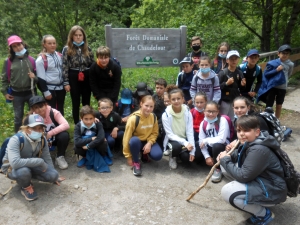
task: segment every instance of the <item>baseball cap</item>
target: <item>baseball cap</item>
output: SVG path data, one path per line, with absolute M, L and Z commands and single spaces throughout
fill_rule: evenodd
M 34 127 L 38 125 L 41 125 L 45 127 L 47 126 L 44 124 L 44 120 L 40 115 L 36 114 L 32 114 L 30 115 L 24 119 L 23 125 L 31 127 Z
M 235 50 L 232 50 L 228 52 L 226 58 L 227 59 L 228 59 L 232 56 L 236 56 L 240 57 L 239 52 Z
M 45 102 L 47 101 L 43 98 L 45 97 L 39 96 L 34 96 L 30 98 L 29 101 L 29 106 L 31 107 L 36 104 L 39 103 Z
M 132 98 L 132 93 L 130 89 L 126 88 L 122 90 L 121 93 L 121 103 L 124 104 L 131 104 Z
M 191 57 L 184 57 L 183 60 L 178 64 L 187 63 L 191 63 L 192 61 Z
M 252 55 L 258 55 L 259 57 L 259 53 L 258 50 L 254 49 L 252 49 L 248 51 L 247 56 L 248 57 Z
M 9 47 L 11 44 L 18 43 L 22 43 L 22 39 L 18 36 L 17 35 L 13 35 L 11 36 L 7 39 L 8 45 Z
M 287 44 L 280 46 L 278 50 L 278 52 L 289 51 L 291 52 L 292 51 L 291 47 Z
M 139 82 L 136 87 L 137 88 L 137 92 L 139 96 L 148 95 L 149 95 L 148 89 L 147 88 L 147 84 L 143 82 Z

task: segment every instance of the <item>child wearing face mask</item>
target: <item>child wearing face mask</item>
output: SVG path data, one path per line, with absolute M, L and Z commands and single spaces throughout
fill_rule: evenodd
M 196 93 L 201 91 L 205 93 L 208 101 L 212 101 L 212 100 L 218 103 L 221 97 L 221 92 L 219 83 L 219 79 L 216 73 L 210 69 L 210 61 L 209 57 L 205 56 L 202 56 L 199 64 L 200 68 L 196 75 L 193 77 L 190 88 L 189 93 L 190 91 L 190 96 L 194 99 Z
M 223 42 L 218 46 L 217 50 L 216 55 L 214 59 L 211 63 L 211 69 L 217 74 L 222 70 L 228 66 L 227 62 L 226 61 L 227 52 L 230 50 L 230 47 L 228 43 L 227 42 Z
M 191 57 L 194 64 L 193 71 L 199 69 L 198 65 L 202 56 L 206 56 L 207 54 L 205 52 L 201 51 L 202 43 L 202 41 L 200 37 L 198 36 L 193 36 L 191 40 L 191 47 L 193 50 L 192 52 L 188 54 L 188 57 Z
M 102 124 L 102 122 L 94 123 L 95 119 L 95 112 L 92 107 L 87 105 L 82 107 L 80 111 L 80 115 L 81 121 L 77 123 L 74 129 L 74 146 L 75 154 L 82 156 L 82 159 L 77 162 L 77 167 L 81 168 L 85 166 L 88 170 L 93 169 L 97 172 L 111 172 L 108 166 L 112 165 L 112 155 L 108 147 L 108 146 Z
M 213 101 L 209 101 L 206 105 L 204 112 L 205 117 L 203 121 L 201 122 L 199 130 L 199 145 L 206 162 L 207 166 L 212 166 L 216 163 L 216 159 L 220 152 L 224 151 L 227 144 L 229 144 L 230 134 L 230 130 L 228 121 L 224 117 L 219 115 L 219 107 L 217 103 Z M 222 173 L 220 168 L 216 168 L 212 176 L 211 181 L 215 183 L 220 182 L 222 178 Z
M 31 97 L 36 94 L 36 84 L 39 80 L 35 74 L 35 63 L 34 59 L 30 56 L 26 45 L 23 41 L 19 36 L 13 35 L 8 38 L 7 40 L 9 48 L 9 55 L 3 65 L 2 75 L 1 80 L 1 93 L 5 96 L 6 102 L 12 102 L 13 106 L 14 114 L 14 129 L 17 133 L 22 123 L 24 112 L 24 107 Z

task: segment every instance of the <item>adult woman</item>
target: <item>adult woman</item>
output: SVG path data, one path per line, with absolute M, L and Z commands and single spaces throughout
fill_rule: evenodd
M 63 68 L 64 84 L 66 92 L 70 91 L 71 95 L 72 103 L 72 111 L 74 123 L 76 125 L 79 121 L 80 97 L 83 106 L 85 105 L 89 105 L 90 103 L 91 90 L 89 80 L 89 69 L 93 62 L 94 62 L 94 58 L 92 50 L 88 46 L 86 35 L 82 27 L 76 25 L 71 28 L 68 37 L 67 44 L 62 51 L 63 55 Z
M 21 193 L 29 202 L 38 198 L 36 191 L 34 191 L 31 179 L 34 178 L 44 182 L 48 182 L 52 183 L 58 181 L 58 172 L 54 169 L 48 146 L 43 134 L 45 126 L 43 118 L 38 115 L 30 115 L 24 120 L 24 124 L 21 128 L 21 137 L 19 137 L 15 135 L 9 140 L 1 169 L 8 178 L 12 180 L 16 180 L 21 187 Z M 21 138 L 24 141 L 21 148 Z
M 65 153 L 69 143 L 69 135 L 67 131 L 70 127 L 66 119 L 62 116 L 60 112 L 54 109 L 47 105 L 46 100 L 41 96 L 33 96 L 29 101 L 30 108 L 33 113 L 38 114 L 44 119 L 46 128 L 46 137 L 48 141 L 49 146 L 57 146 L 57 156 L 55 162 L 59 167 L 61 169 L 68 169 L 68 164 L 65 160 Z
M 14 110 L 14 129 L 16 133 L 21 126 L 24 113 L 25 101 L 27 104 L 29 100 L 36 92 L 35 84 L 37 83 L 38 79 L 33 72 L 35 69 L 35 63 L 33 58 L 29 56 L 26 44 L 24 44 L 22 40 L 19 36 L 13 35 L 8 38 L 9 56 L 7 60 L 5 61 L 2 72 L 2 86 L 1 91 L 5 97 L 7 101 L 12 101 Z

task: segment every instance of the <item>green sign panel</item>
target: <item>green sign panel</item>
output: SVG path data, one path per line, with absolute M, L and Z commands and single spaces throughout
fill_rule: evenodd
M 152 57 L 148 56 L 147 56 L 141 61 L 136 61 L 136 65 L 139 66 L 143 65 L 143 66 L 158 65 L 161 63 L 158 61 L 153 60 Z

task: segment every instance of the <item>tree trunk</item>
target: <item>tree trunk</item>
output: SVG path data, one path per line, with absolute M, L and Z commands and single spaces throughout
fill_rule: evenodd
M 299 1 L 295 1 L 295 3 L 294 3 L 290 18 L 288 22 L 287 26 L 285 30 L 283 41 L 282 45 L 283 44 L 290 44 L 291 42 L 291 37 L 293 29 L 294 28 L 297 21 L 297 18 L 300 12 L 300 1 L 298 0 Z
M 263 19 L 262 26 L 262 35 L 261 46 L 261 50 L 265 52 L 269 52 L 271 47 L 271 35 L 272 27 L 273 9 L 273 0 L 266 0 L 265 4 L 263 3 L 264 8 L 265 10 L 265 14 L 263 14 L 262 19 Z

